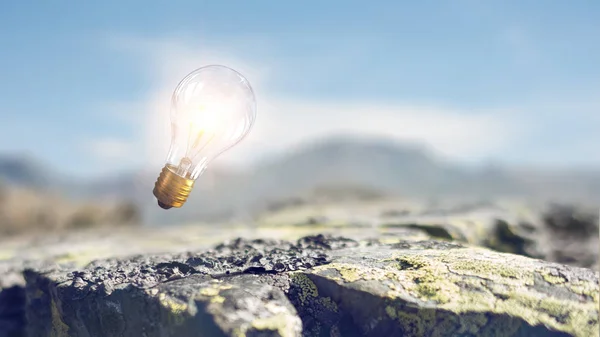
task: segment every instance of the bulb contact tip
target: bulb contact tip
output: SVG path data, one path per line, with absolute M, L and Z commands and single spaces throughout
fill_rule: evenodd
M 153 191 L 154 196 L 157 198 L 158 205 L 163 209 L 169 209 L 173 207 L 178 208 L 182 207 L 186 201 L 194 185 L 194 180 L 177 175 L 168 164 L 164 166 L 155 184 Z

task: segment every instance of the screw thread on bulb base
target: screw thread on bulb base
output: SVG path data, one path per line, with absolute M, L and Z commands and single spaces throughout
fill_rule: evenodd
M 164 209 L 168 209 L 173 207 L 180 208 L 186 202 L 194 184 L 194 180 L 182 177 L 173 172 L 170 165 L 166 165 L 162 170 L 155 184 L 153 191 L 154 196 L 157 198 L 159 206 Z

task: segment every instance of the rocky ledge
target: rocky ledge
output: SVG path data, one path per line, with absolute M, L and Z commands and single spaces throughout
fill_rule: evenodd
M 0 266 L 0 336 L 341 336 L 599 336 L 599 273 L 591 269 L 559 264 L 517 254 L 505 253 L 473 245 L 483 241 L 467 231 L 471 226 L 461 227 L 454 218 L 451 226 L 424 225 L 410 221 L 403 227 L 400 222 L 382 222 L 379 230 L 357 225 L 358 230 L 323 225 L 323 221 L 295 224 L 301 233 L 308 226 L 319 231 L 335 227 L 334 233 L 305 235 L 297 239 L 234 239 L 199 250 L 189 249 L 189 243 L 181 243 L 186 249 L 163 248 L 173 252 L 90 259 L 80 258 L 69 259 L 53 257 L 41 262 L 6 260 Z M 491 240 L 490 233 L 506 227 L 507 223 L 495 222 L 495 230 L 484 231 L 477 229 L 473 232 L 484 233 L 491 246 L 501 246 L 498 240 Z
M 327 336 L 444 336 L 466 335 L 547 336 L 590 336 L 598 334 L 598 274 L 588 269 L 565 266 L 513 255 L 441 241 L 400 241 L 394 244 L 385 244 L 376 240 L 358 241 L 340 237 L 311 236 L 292 242 L 273 240 L 236 240 L 204 252 L 111 259 L 95 261 L 83 268 L 63 266 L 29 269 L 25 270 L 27 334 L 31 336 Z

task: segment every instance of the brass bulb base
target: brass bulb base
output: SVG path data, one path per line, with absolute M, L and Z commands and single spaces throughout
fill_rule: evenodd
M 166 165 L 162 170 L 155 184 L 153 191 L 154 196 L 157 198 L 159 206 L 164 209 L 169 209 L 173 207 L 178 208 L 182 207 L 188 198 L 194 184 L 194 180 L 177 175 L 174 171 L 174 166 Z

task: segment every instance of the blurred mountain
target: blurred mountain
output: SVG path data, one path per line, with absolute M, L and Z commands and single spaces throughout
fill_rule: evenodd
M 118 200 L 102 200 L 88 189 L 89 183 L 73 181 L 67 177 L 56 174 L 50 169 L 30 158 L 14 156 L 0 157 L 0 237 L 7 235 L 16 235 L 26 233 L 35 233 L 87 228 L 92 227 L 131 226 L 139 225 L 142 220 L 142 213 L 140 207 L 133 200 L 126 197 L 119 196 Z
M 160 168 L 156 168 L 156 172 L 131 172 L 79 184 L 78 188 L 69 185 L 68 190 L 80 197 L 108 200 L 122 199 L 132 200 L 142 208 L 146 222 L 153 224 L 196 221 L 227 217 L 241 218 L 252 217 L 255 212 L 269 207 L 281 201 L 309 197 L 313 198 L 326 193 L 339 195 L 349 194 L 366 196 L 383 195 L 422 199 L 457 198 L 461 199 L 522 198 L 557 201 L 600 202 L 600 170 L 558 171 L 550 168 L 524 169 L 509 168 L 494 164 L 477 167 L 465 166 L 445 160 L 424 148 L 413 144 L 391 142 L 385 139 L 367 139 L 352 137 L 335 137 L 310 143 L 262 162 L 243 172 L 230 171 L 222 167 L 212 166 L 199 178 L 187 204 L 181 209 L 166 211 L 158 208 L 152 194 L 152 189 Z M 39 167 L 28 161 L 21 162 L 12 159 L 0 165 L 0 179 L 33 186 L 48 180 Z
M 516 191 L 518 187 L 510 175 L 501 170 L 473 170 L 442 160 L 423 147 L 414 144 L 396 143 L 379 139 L 364 139 L 349 137 L 338 137 L 313 143 L 274 161 L 258 166 L 254 178 L 255 188 L 263 188 L 262 192 L 270 195 L 272 190 L 278 194 L 292 194 L 303 188 L 311 188 L 324 184 L 345 184 L 363 186 L 380 190 L 386 193 L 397 194 L 414 197 L 427 197 L 433 195 L 441 195 L 483 192 L 491 188 L 498 193 Z
M 216 217 L 227 217 L 242 218 L 251 217 L 255 212 L 281 203 L 328 196 L 338 198 L 344 194 L 364 197 L 377 195 L 394 196 L 426 200 L 443 199 L 478 201 L 500 198 L 516 198 L 539 201 L 600 202 L 600 171 L 556 171 L 549 168 L 525 170 L 514 169 L 491 163 L 482 167 L 470 167 L 447 161 L 418 145 L 392 142 L 386 139 L 364 139 L 353 137 L 336 137 L 310 143 L 260 163 L 243 173 L 220 176 L 210 169 L 197 182 L 194 191 L 185 207 L 174 212 L 165 212 L 150 204 L 148 210 L 148 219 L 160 223 L 174 221 L 191 221 Z M 149 194 L 152 188 L 153 180 L 141 193 Z
M 7 185 L 13 185 L 34 188 L 46 188 L 50 187 L 51 181 L 50 176 L 46 170 L 41 165 L 31 158 L 12 155 L 9 155 L 0 157 L 0 183 Z

